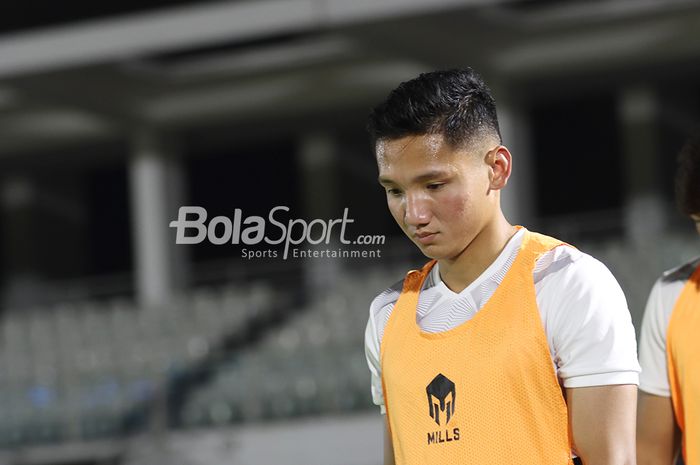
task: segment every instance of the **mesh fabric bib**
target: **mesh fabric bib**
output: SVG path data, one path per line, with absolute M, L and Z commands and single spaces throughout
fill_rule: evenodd
M 668 327 L 666 348 L 672 401 L 676 419 L 682 432 L 682 447 L 684 460 L 687 465 L 700 465 L 700 336 L 700 269 L 700 265 L 694 272 L 685 285 L 674 307 Z
M 429 262 L 420 270 L 407 273 L 402 292 L 390 316 L 380 347 L 382 382 L 396 465 L 497 465 L 520 464 L 545 465 L 572 464 L 567 409 L 552 362 L 536 301 L 533 273 L 536 258 L 562 243 L 554 239 L 526 231 L 520 251 L 501 284 L 485 305 L 472 319 L 442 333 L 424 333 L 416 322 L 416 311 L 420 289 L 435 261 Z

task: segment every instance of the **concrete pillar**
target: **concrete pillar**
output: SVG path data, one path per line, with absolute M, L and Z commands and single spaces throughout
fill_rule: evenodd
M 178 197 L 182 196 L 182 175 L 179 161 L 172 147 L 167 145 L 155 132 L 144 129 L 135 133 L 132 142 L 132 153 L 129 168 L 134 254 L 136 298 L 142 305 L 149 306 L 163 304 L 167 302 L 175 289 L 183 285 L 185 260 L 182 255 L 186 249 L 176 246 L 168 228 L 169 222 L 177 217 Z
M 618 112 L 621 129 L 621 143 L 623 170 L 625 176 L 625 195 L 624 220 L 626 237 L 634 244 L 639 246 L 659 238 L 665 229 L 667 218 L 659 184 L 657 160 L 659 151 L 658 102 L 653 89 L 643 86 L 634 86 L 624 90 L 620 95 Z
M 301 176 L 302 202 L 302 207 L 307 215 L 318 216 L 328 216 L 337 213 L 337 199 L 338 195 L 337 188 L 336 151 L 335 142 L 329 134 L 313 133 L 303 137 L 300 143 L 298 158 Z
M 336 144 L 331 135 L 323 133 L 312 133 L 304 136 L 300 141 L 297 157 L 300 175 L 301 202 L 304 215 L 309 221 L 318 218 L 325 219 L 336 218 L 342 215 L 343 207 L 338 204 L 338 177 Z M 303 265 L 307 290 L 313 295 L 330 288 L 338 277 L 341 265 L 339 259 L 308 258 L 308 262 Z M 331 249 L 341 247 L 337 237 L 332 238 L 337 241 L 323 246 Z
M 501 92 L 497 97 L 497 107 L 499 122 L 503 143 L 510 151 L 513 158 L 512 174 L 505 189 L 501 190 L 501 205 L 507 219 L 513 224 L 520 224 L 532 228 L 536 213 L 534 201 L 536 192 L 533 177 L 533 164 L 529 121 L 521 104 L 509 98 L 507 92 Z
M 36 231 L 40 230 L 41 220 L 40 213 L 37 208 L 37 190 L 34 183 L 28 176 L 15 176 L 4 180 L 2 187 L 2 239 L 3 271 L 5 283 L 3 301 L 5 306 L 25 305 L 31 296 L 42 292 L 41 259 L 41 252 Z
M 79 285 L 69 286 L 61 285 L 62 280 L 84 275 L 88 261 L 85 232 L 86 214 L 86 202 L 80 185 L 80 176 L 64 175 L 58 176 L 42 173 L 13 173 L 3 178 L 0 190 L 0 220 L 2 224 L 1 245 L 4 289 L 3 302 L 5 306 L 23 307 L 33 305 L 41 305 L 76 294 L 81 296 L 86 290 Z

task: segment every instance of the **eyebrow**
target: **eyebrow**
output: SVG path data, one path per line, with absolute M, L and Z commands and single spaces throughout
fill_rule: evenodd
M 423 182 L 431 179 L 443 177 L 450 175 L 448 171 L 433 170 L 422 174 L 413 178 L 412 182 L 417 183 Z M 381 184 L 396 184 L 393 180 L 385 177 L 379 176 L 377 181 Z

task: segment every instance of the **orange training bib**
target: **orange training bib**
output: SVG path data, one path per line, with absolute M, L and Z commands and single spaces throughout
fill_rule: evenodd
M 409 272 L 405 278 L 403 290 L 390 316 L 380 347 L 383 390 L 396 465 L 497 465 L 520 464 L 555 465 L 572 464 L 566 404 L 554 369 L 536 301 L 533 272 L 536 259 L 543 253 L 563 243 L 546 236 L 526 231 L 520 251 L 500 286 L 479 312 L 470 320 L 450 330 L 438 333 L 424 333 L 416 322 L 416 311 L 420 289 L 435 261 L 428 262 L 421 270 Z
M 685 285 L 674 307 L 669 323 L 666 346 L 669 377 L 673 407 L 677 422 L 682 432 L 682 447 L 684 460 L 687 465 L 700 465 L 700 339 L 698 335 L 700 331 L 700 265 L 694 272 Z

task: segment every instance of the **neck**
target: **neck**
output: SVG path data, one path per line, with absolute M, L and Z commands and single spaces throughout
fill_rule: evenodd
M 452 258 L 439 260 L 440 276 L 443 282 L 454 292 L 460 292 L 481 275 L 494 261 L 503 250 L 508 241 L 518 230 L 508 222 L 500 211 L 498 217 L 486 225 L 474 238 L 460 254 Z

